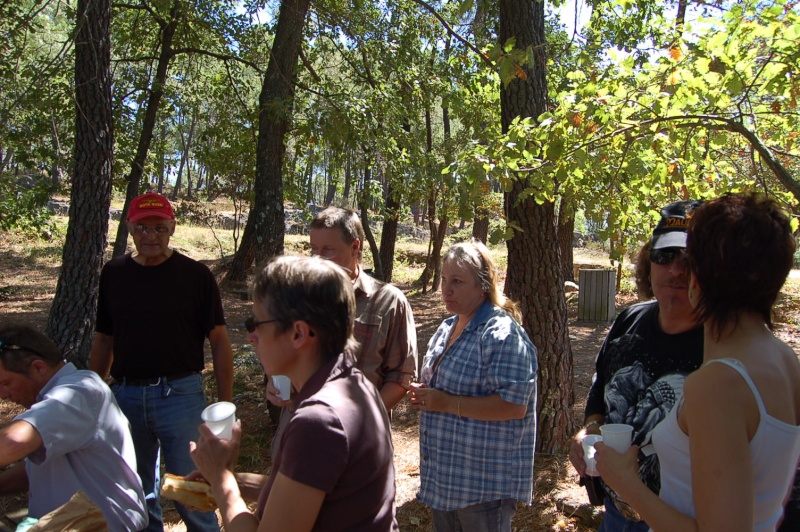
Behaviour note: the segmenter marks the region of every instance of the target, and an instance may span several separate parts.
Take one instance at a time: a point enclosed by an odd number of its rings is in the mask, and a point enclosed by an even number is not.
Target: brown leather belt
[[[114,377],[114,381],[119,384],[131,386],[155,386],[167,383],[196,374],[198,373],[193,371],[187,371],[169,376],[145,378]]]

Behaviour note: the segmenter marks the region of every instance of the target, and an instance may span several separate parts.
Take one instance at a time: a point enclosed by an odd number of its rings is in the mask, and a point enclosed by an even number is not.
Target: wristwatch
[[[593,420],[589,422],[584,426],[584,430],[585,430],[594,425],[598,425],[599,426],[603,425],[603,422],[597,420]]]

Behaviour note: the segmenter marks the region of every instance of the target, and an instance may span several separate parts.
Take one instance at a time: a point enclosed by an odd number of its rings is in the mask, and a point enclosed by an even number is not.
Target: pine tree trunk
[[[508,267],[505,292],[520,303],[525,327],[537,348],[540,367],[538,389],[538,428],[537,449],[547,454],[564,450],[574,432],[572,413],[574,402],[572,357],[568,332],[566,307],[555,227],[556,222],[553,202],[538,204],[531,198],[522,199],[527,186],[527,177],[520,176],[505,197],[505,206],[509,221],[517,223],[523,229],[508,242]],[[547,94],[544,19],[544,3],[533,0],[500,0],[500,45],[513,38],[517,49],[526,50],[530,46],[534,53],[534,64],[520,65],[525,75],[501,86],[501,114],[503,131],[507,131],[514,117],[537,117],[546,111]]]
[[[111,0],[79,0],[77,7],[77,19],[75,41],[75,92],[76,114],[75,147],[75,172],[72,185],[69,219],[62,260],[62,265],[45,333],[59,346],[66,358],[81,367],[86,367],[92,343],[100,276],[106,250],[113,168],[113,117],[111,103],[110,46],[110,26]]]
[[[352,153],[349,149],[346,156],[344,181],[343,200],[343,204],[347,205],[350,199],[350,192],[352,176],[351,163],[352,157]]]
[[[558,243],[560,251],[562,275],[564,280],[575,282],[573,270],[573,265],[574,261],[573,254],[573,246],[575,219],[575,211],[573,206],[566,200],[562,197],[560,205],[558,217],[557,232]]]
[[[259,131],[256,156],[256,169],[253,206],[249,213],[241,244],[234,256],[230,269],[225,278],[225,282],[243,282],[254,261],[259,265],[273,256],[284,253],[283,160],[286,149],[285,138],[291,124],[294,99],[294,83],[306,16],[311,0],[282,0],[279,12],[275,37],[259,100]]]
[[[473,222],[472,235],[474,239],[486,243],[488,238],[489,219],[485,210],[480,207],[476,209],[475,217]]]
[[[386,282],[391,282],[393,273],[393,262],[398,228],[400,203],[395,199],[394,189],[390,184],[387,189],[387,197],[385,201],[385,212],[381,236],[380,251],[382,270],[382,275],[381,279]]]

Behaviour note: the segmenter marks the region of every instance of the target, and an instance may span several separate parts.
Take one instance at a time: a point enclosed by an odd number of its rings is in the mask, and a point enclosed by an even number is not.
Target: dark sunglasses
[[[669,247],[671,248],[651,249],[650,254],[650,259],[654,264],[663,265],[670,265],[676,258],[685,259],[686,257],[686,252],[685,248],[679,247]]]
[[[267,320],[259,321],[255,321],[254,317],[250,317],[245,320],[244,325],[246,329],[249,333],[253,333],[259,325],[280,321],[282,320],[278,318]]]

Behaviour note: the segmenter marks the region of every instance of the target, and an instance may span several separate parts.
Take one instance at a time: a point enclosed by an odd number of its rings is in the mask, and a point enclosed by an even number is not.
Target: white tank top
[[[754,479],[754,531],[774,531],[783,511],[783,502],[794,477],[800,454],[800,427],[788,424],[773,417],[767,413],[759,393],[743,365],[736,359],[716,359],[708,362],[724,363],[738,372],[750,387],[758,406],[760,417],[759,425],[749,445]],[[682,402],[673,408],[666,418],[653,431],[653,444],[659,457],[661,476],[660,498],[672,507],[689,516],[696,517],[693,499],[690,455],[689,450],[689,438],[678,425],[677,416]]]

